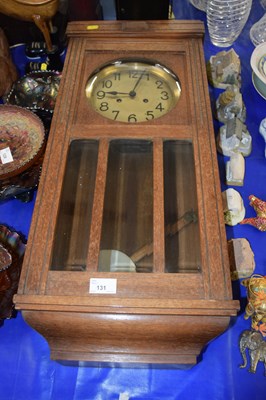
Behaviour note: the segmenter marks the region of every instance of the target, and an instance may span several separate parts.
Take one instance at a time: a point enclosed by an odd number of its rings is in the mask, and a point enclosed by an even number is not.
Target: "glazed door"
[[[51,270],[68,271],[128,272],[141,273],[181,273],[199,272],[201,268],[196,188],[193,149],[192,141],[168,140],[113,139],[109,140],[73,140],[69,148],[53,248]]]

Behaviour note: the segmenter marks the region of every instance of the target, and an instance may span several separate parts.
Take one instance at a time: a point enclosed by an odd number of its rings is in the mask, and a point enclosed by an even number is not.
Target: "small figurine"
[[[240,92],[238,87],[234,85],[229,85],[223,93],[220,94],[216,102],[217,114],[217,119],[221,122],[226,123],[230,119],[237,117],[239,119],[244,123],[246,119],[246,108],[243,102],[242,95]]]
[[[230,156],[230,160],[226,162],[226,183],[227,185],[238,186],[243,186],[245,170],[245,160],[242,154],[243,153],[235,153]]]
[[[252,142],[252,138],[247,129],[246,125],[242,121],[237,118],[234,118],[227,121],[225,125],[220,128],[219,133],[217,137],[217,150],[222,154],[229,157],[235,153],[240,152],[244,157],[249,155],[251,152]]]
[[[222,51],[218,53],[214,56],[211,56],[209,61],[207,64],[207,73],[209,81],[213,86],[218,88],[225,89],[231,85],[241,86],[241,78],[240,74],[241,66],[239,57],[234,50],[233,48],[228,51]]]
[[[242,220],[240,224],[248,224],[253,226],[259,230],[262,231],[266,231],[266,202],[260,199],[253,195],[249,195],[250,204],[254,209],[257,215],[256,217],[248,218]]]
[[[222,192],[222,196],[224,211],[224,216],[225,224],[232,226],[236,225],[241,221],[242,221],[245,215],[245,210],[242,198],[240,194],[234,189],[230,188]]]
[[[266,157],[266,118],[265,118],[261,121],[259,129],[259,133],[261,134],[264,139],[265,143],[265,159]]]
[[[0,27],[0,72],[1,70],[0,79],[0,97],[7,95],[11,88],[13,83],[15,82],[18,77],[18,74],[15,66],[13,62],[9,51],[9,47],[6,36],[5,36],[4,32]]]
[[[263,276],[254,274],[249,278],[242,281],[241,284],[247,288],[247,297],[248,301],[247,305],[245,309],[245,313],[244,318],[247,319],[250,317],[252,322],[251,325],[254,330],[259,331],[262,335],[266,337],[266,276]]]
[[[248,349],[250,357],[250,365],[249,372],[254,373],[256,372],[257,365],[259,361],[263,362],[265,370],[264,374],[266,377],[266,341],[264,341],[262,336],[260,333],[253,330],[244,330],[241,334],[239,344],[240,350],[243,360],[243,364],[240,365],[240,368],[245,368],[247,365],[247,361],[246,350]]]
[[[234,281],[242,278],[246,278],[251,276],[254,272],[255,268],[255,261],[254,254],[251,248],[250,244],[247,239],[243,238],[235,238],[228,241],[228,250],[230,266],[231,275],[231,279]]]

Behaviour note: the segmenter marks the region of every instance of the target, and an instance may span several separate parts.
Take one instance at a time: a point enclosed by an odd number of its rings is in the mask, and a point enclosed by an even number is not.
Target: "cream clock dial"
[[[128,123],[135,123],[149,121],[156,119],[166,114],[174,108],[180,98],[181,92],[181,87],[178,77],[166,67],[160,64],[155,61],[139,59],[121,59],[104,65],[91,75],[86,85],[86,96],[93,109],[104,117],[116,121]]]

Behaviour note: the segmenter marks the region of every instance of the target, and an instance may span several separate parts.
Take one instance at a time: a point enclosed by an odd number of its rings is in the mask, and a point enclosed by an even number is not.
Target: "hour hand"
[[[113,96],[118,95],[129,95],[129,93],[127,92],[111,91],[108,91],[104,93],[106,94],[115,95]]]

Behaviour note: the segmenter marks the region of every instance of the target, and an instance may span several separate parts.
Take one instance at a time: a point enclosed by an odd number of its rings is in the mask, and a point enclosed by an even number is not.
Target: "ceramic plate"
[[[4,179],[18,174],[26,170],[40,155],[44,145],[45,134],[44,131],[44,127],[41,121],[33,112],[16,106],[0,105],[0,179]]]
[[[263,55],[260,60],[258,66],[258,68],[262,75],[264,75],[265,78],[266,76],[266,55]]]
[[[11,265],[12,261],[12,257],[10,253],[9,253],[7,249],[5,249],[0,243],[0,272],[1,272],[6,269]]]
[[[259,94],[266,100],[266,85],[263,84],[255,74],[253,71],[252,76],[252,80],[254,87]]]

